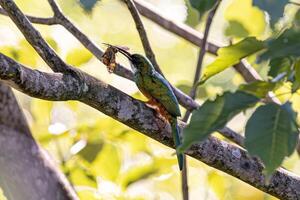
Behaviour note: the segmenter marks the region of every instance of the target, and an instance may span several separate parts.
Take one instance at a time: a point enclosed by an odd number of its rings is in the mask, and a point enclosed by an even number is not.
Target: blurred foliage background
[[[82,200],[114,199],[151,200],[161,199],[166,200],[181,199],[180,176],[174,151],[83,104],[74,101],[62,102],[52,102],[31,98],[16,91],[16,94],[25,114],[35,138],[60,167],[66,175]],[[58,2],[66,16],[70,18],[74,23],[98,45],[102,47],[102,42],[127,46],[134,52],[144,53],[134,24],[126,7],[120,0],[100,0],[87,11],[75,0],[60,0]],[[147,32],[160,66],[170,82],[187,92],[190,88],[197,60],[198,48],[193,45],[161,28],[147,19],[143,18]],[[256,7],[252,7],[252,0],[224,0],[221,5],[214,20],[211,31],[210,40],[226,45],[243,37],[252,36],[264,39],[270,35],[270,29],[263,12]],[[188,158],[189,184],[191,199],[218,200],[276,199],[230,176],[210,167],[198,161]],[[139,99],[144,99],[139,93],[134,83],[107,72],[106,67],[92,56],[76,39],[63,28],[59,26],[52,26],[36,25],[42,34],[65,61]],[[22,63],[36,69],[46,71],[50,70],[7,17],[0,16],[0,51]],[[167,17],[175,21],[187,23],[199,31],[203,30],[203,20],[199,22],[197,13],[183,0],[147,0]],[[227,69],[200,87],[198,101],[200,102],[229,90],[235,90],[239,84],[243,83],[243,79],[232,69]],[[15,0],[26,14],[44,17],[52,16],[52,12],[46,0]],[[284,167],[300,175],[300,164],[298,155],[294,154],[284,161]],[[234,118],[228,125],[236,131],[242,133],[244,125],[249,113],[243,113]],[[255,62],[256,57],[251,57],[247,60],[255,67],[262,76],[266,77],[268,66],[265,62],[258,66]],[[285,11],[286,15],[281,23],[287,23],[297,10],[292,6],[287,6]],[[214,57],[207,54],[205,58],[205,65],[211,62]],[[119,55],[118,61],[128,66],[126,60]],[[300,97],[296,95],[292,101],[299,101]],[[285,88],[279,88],[278,92],[282,93]],[[0,199],[5,199],[0,190]],[[279,98],[287,98],[284,94]],[[206,19],[205,14],[201,18]]]

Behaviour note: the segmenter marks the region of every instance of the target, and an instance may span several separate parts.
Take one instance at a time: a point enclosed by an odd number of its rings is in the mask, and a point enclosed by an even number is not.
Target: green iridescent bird
[[[123,49],[116,47],[120,53],[121,53],[125,56],[130,60],[132,69],[134,74],[134,79],[137,86],[142,93],[148,98],[152,105],[156,104],[161,107],[162,105],[163,109],[158,110],[162,116],[165,116],[168,120],[171,126],[172,130],[172,134],[176,148],[181,144],[179,132],[179,128],[177,122],[177,117],[181,115],[178,102],[176,96],[175,96],[171,87],[167,80],[160,74],[156,71],[151,63],[147,58],[142,55],[138,54],[131,54]],[[183,154],[177,152],[177,157],[180,170],[182,169],[183,165]],[[164,110],[168,112],[164,114]]]

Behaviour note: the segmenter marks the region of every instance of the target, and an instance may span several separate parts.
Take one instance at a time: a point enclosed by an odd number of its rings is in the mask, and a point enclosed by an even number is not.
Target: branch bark
[[[27,77],[27,75],[38,73],[36,71],[26,68],[10,59],[11,65],[18,65],[19,73],[23,75],[18,77],[19,81],[13,81],[13,87],[31,96],[45,99],[68,100],[63,90],[57,90],[56,94],[47,92],[57,85],[47,83],[53,80],[58,80],[57,84],[74,83],[69,85],[68,95],[74,99],[78,94],[83,94],[77,99],[122,123],[172,148],[174,148],[170,127],[165,121],[157,117],[154,110],[146,106],[145,103],[135,99],[119,90],[87,74],[83,74],[85,87],[77,87],[78,83],[78,79],[67,76],[38,72],[39,76],[44,78]],[[276,172],[271,180],[269,185],[265,184],[265,179],[262,174],[263,166],[259,160],[250,156],[243,150],[238,147],[212,137],[200,144],[193,145],[187,154],[215,168],[225,172],[246,182],[257,188],[275,196],[281,199],[299,199],[300,195],[300,177],[281,169]],[[0,75],[0,78],[6,77],[6,83],[15,78],[14,73],[9,76],[4,76]],[[0,62],[0,69],[4,68],[10,62]],[[22,88],[36,87],[28,91]],[[0,58],[2,60],[8,59],[2,55]],[[31,85],[30,81],[35,83]],[[40,88],[48,88],[47,90]]]
[[[0,182],[0,186],[3,190],[6,197],[10,200],[22,200],[26,199],[37,200],[43,199],[48,200],[58,199],[59,200],[76,200],[78,199],[75,193],[68,183],[66,179],[53,164],[52,162],[44,153],[34,140],[31,134],[25,119],[10,88],[2,83],[0,83],[0,165],[1,171]]]
[[[4,76],[7,82],[17,89],[18,89],[29,95],[41,98],[55,98],[55,100],[67,100],[68,98],[77,99],[82,102],[95,108],[111,117],[148,136],[168,146],[173,147],[173,141],[170,132],[170,126],[160,119],[156,117],[154,111],[148,107],[143,102],[136,100],[115,88],[96,79],[80,71],[75,71],[80,74],[80,78],[78,79],[77,73],[70,73],[65,70],[66,64],[59,61],[56,63],[47,59],[53,59],[50,55],[44,56],[41,55],[44,60],[49,63],[58,70],[62,69],[65,74],[48,74],[27,69],[17,63],[14,64],[5,57],[0,58],[7,61],[3,62],[1,68],[6,68],[11,65],[18,65],[15,75],[9,75]],[[299,199],[300,177],[281,169],[276,172],[272,178],[269,185],[265,185],[265,180],[262,174],[262,164],[256,159],[251,157],[244,151],[235,146],[212,137],[202,143],[194,145],[187,153],[193,157],[206,163],[211,166],[226,172],[270,194],[282,199]],[[11,0],[0,0],[2,6],[17,23],[24,23],[20,28],[29,23],[27,31],[23,31],[23,35],[30,34],[33,28],[21,11],[14,13],[13,6],[15,6]],[[46,79],[51,83],[50,79],[57,80],[59,84],[71,83],[68,87],[77,86],[67,91],[70,92],[67,97],[62,93],[53,94],[44,92],[49,90],[41,89],[46,88],[55,87],[55,84],[44,85]],[[48,54],[50,46],[45,45],[39,40],[44,40],[38,33],[36,39],[28,36],[26,38],[31,41],[35,48],[43,54]],[[38,82],[30,86],[28,75],[37,73],[43,78],[34,80]],[[34,86],[37,88],[31,90],[23,90]],[[56,54],[50,51],[51,56],[57,56]],[[53,64],[62,64],[57,66]],[[13,80],[16,76],[18,79]],[[5,3],[7,7],[3,6]]]

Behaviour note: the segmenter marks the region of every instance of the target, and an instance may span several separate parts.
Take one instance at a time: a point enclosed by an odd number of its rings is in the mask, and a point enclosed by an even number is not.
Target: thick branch
[[[220,141],[212,137],[201,144],[193,145],[187,154],[209,165],[236,177],[270,194],[282,199],[295,199],[300,196],[298,188],[300,187],[300,178],[285,171],[280,170],[276,172],[268,187],[264,182],[264,178],[262,175],[263,168],[261,163],[256,159],[251,158],[246,152],[224,141]],[[145,105],[145,103],[133,98],[113,87],[100,81],[84,73],[85,87],[77,88],[82,96],[78,99],[82,102],[100,111],[122,123],[170,147],[174,148],[169,125],[155,115],[155,111]],[[27,95],[43,98],[48,97],[50,100],[49,93],[42,93],[38,94],[29,92],[36,90],[26,90]],[[59,93],[54,97],[58,100],[67,100],[63,94]],[[28,80],[24,76],[35,72],[32,69],[31,72],[21,73],[24,80]],[[77,81],[77,79],[69,80],[72,77],[66,76],[64,82],[69,82]],[[12,86],[20,90],[17,84],[23,84],[18,82]],[[44,77],[49,77],[52,75],[44,73]],[[74,100],[78,91],[74,91]],[[44,92],[48,90],[40,90],[40,92]],[[26,88],[26,81],[23,87]],[[44,80],[39,83],[43,84]],[[21,71],[25,68],[21,67]],[[33,87],[31,85],[27,87]]]
[[[34,70],[27,68],[4,55],[0,53],[0,77],[4,82],[13,87],[16,88],[22,92],[34,97],[55,101],[68,100],[78,100],[84,91],[85,84],[81,85],[71,74],[65,74],[57,73],[53,74],[42,72],[38,70]]]
[[[1,170],[0,181],[0,186],[3,190],[5,195],[8,199],[19,200],[29,199],[32,200],[42,200],[40,199],[51,200],[55,199],[62,200],[77,200],[76,194],[74,192],[63,175],[55,168],[51,160],[46,157],[34,140],[30,132],[25,119],[10,88],[0,82],[0,166]]]

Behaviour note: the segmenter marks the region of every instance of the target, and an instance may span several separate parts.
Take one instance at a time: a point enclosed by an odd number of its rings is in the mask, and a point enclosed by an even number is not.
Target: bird
[[[178,101],[169,83],[160,73],[156,71],[151,62],[144,56],[140,54],[132,54],[122,48],[119,48],[116,46],[119,52],[129,59],[134,76],[134,80],[138,88],[145,97],[150,100],[146,103],[151,107],[155,109],[161,116],[169,122],[171,127],[172,135],[176,149],[177,158],[180,171],[183,167],[183,154],[177,151],[177,147],[181,145],[180,130],[178,125],[177,118],[181,116],[181,114]]]

